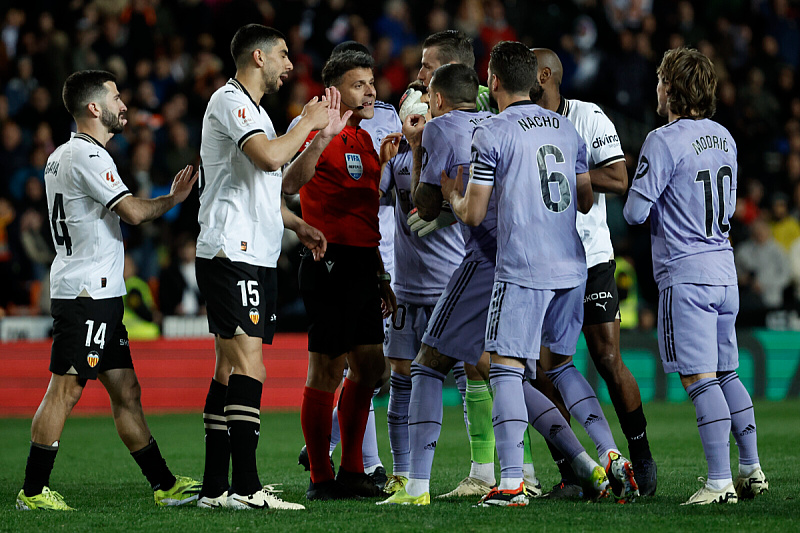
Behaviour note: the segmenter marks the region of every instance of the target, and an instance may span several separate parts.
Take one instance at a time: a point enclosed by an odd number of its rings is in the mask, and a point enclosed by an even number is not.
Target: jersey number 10
[[[705,229],[706,237],[710,237],[713,235],[714,209],[713,195],[714,189],[712,186],[710,170],[706,169],[698,172],[695,181],[697,183],[702,183],[704,191],[705,221]],[[727,221],[726,211],[727,199],[724,193],[724,179],[728,177],[732,185],[732,168],[726,165],[719,168],[716,177],[716,187],[719,210],[717,220],[720,231],[725,234],[729,231],[730,227]]]

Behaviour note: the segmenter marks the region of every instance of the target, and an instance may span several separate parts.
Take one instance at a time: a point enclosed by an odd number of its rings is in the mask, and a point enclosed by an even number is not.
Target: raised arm
[[[422,136],[425,125],[425,119],[423,115],[413,114],[408,116],[403,124],[403,132],[412,149],[412,166],[411,197],[420,218],[425,221],[432,221],[440,214],[443,197],[441,189],[432,184],[420,183],[424,151],[422,147]]]
[[[284,135],[271,140],[265,135],[255,135],[244,142],[242,150],[258,168],[264,171],[271,172],[278,170],[295,155],[311,132],[324,128],[328,125],[328,116],[327,109],[330,103],[326,101],[318,101],[315,96],[303,109],[301,116],[295,127]]]
[[[327,110],[328,125],[318,133],[307,147],[295,159],[286,169],[283,174],[283,192],[287,194],[294,194],[314,176],[316,164],[321,154],[334,137],[342,131],[353,112],[348,111],[341,115],[340,110],[341,95],[335,87],[326,88],[325,100],[330,104]],[[298,151],[295,150],[292,155]]]
[[[138,225],[152,220],[159,217],[176,205],[184,201],[187,197],[198,177],[198,172],[192,173],[193,167],[187,164],[175,177],[169,194],[153,199],[144,199],[131,196],[127,196],[122,199],[113,207],[113,211],[125,222],[131,225]]]
[[[446,172],[442,171],[442,195],[449,201],[454,212],[466,225],[477,226],[485,219],[493,188],[493,185],[480,185],[473,182],[468,183],[465,195],[462,196],[460,192],[463,187],[463,166],[459,165],[456,176],[454,180],[447,176]]]

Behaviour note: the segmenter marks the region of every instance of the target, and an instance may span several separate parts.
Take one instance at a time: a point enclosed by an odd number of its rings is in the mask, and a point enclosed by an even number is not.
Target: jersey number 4
[[[63,200],[63,194],[56,192],[52,212],[52,218],[51,218],[53,234],[57,246],[66,246],[66,256],[72,256],[72,242],[68,230],[66,222],[66,217]]]
[[[698,172],[695,181],[697,183],[702,183],[704,191],[705,221],[705,229],[706,237],[711,237],[713,234],[713,223],[715,218],[713,197],[714,187],[712,187],[711,172],[707,169]],[[730,227],[727,221],[726,211],[727,199],[724,193],[724,181],[726,176],[732,184],[732,168],[726,165],[719,168],[716,177],[716,182],[717,202],[719,209],[717,216],[717,222],[720,230],[724,235],[729,231]]]

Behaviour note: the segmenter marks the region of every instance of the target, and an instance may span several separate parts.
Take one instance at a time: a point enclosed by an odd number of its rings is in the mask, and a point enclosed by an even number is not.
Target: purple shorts
[[[663,368],[666,373],[677,372],[685,376],[703,373],[735,370],[738,366],[738,351],[735,327],[735,322],[739,307],[738,286],[718,286],[687,284],[678,284],[662,290],[659,296],[658,325],[658,341]]]
[[[426,345],[436,349],[442,354],[472,365],[477,364],[484,349],[484,333],[494,280],[495,268],[494,262],[485,259],[473,260],[468,256],[454,272],[444,292],[435,306],[422,341]]]
[[[391,358],[409,360],[414,360],[420,348],[423,337],[433,311],[434,305],[415,305],[402,302],[398,302],[397,311],[393,322],[390,317],[384,349],[384,355]]]
[[[575,354],[584,316],[583,300],[585,291],[585,282],[576,287],[568,289],[534,289],[503,282],[495,282],[489,317],[486,326],[486,350],[507,357],[535,360],[539,358],[540,346],[544,345],[557,354],[570,356]]]

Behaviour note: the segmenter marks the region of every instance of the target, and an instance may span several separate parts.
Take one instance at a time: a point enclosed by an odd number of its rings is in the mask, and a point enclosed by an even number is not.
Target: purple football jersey
[[[406,141],[402,139],[397,154],[384,168],[381,183],[381,189],[386,195],[393,187],[396,193],[395,220],[394,262],[395,266],[394,289],[399,302],[417,305],[435,305],[455,269],[462,261],[464,254],[464,241],[458,224],[436,231],[422,238],[412,231],[406,221],[408,214],[414,207],[411,197],[411,176],[413,160],[412,150]]]
[[[469,180],[479,185],[493,185],[497,204],[497,261],[496,280],[535,289],[566,289],[576,287],[586,280],[587,272],[584,248],[576,229],[577,203],[576,174],[588,172],[587,145],[567,118],[527,101],[512,105],[490,120],[484,122],[476,128],[472,141],[473,162]]]
[[[470,164],[470,146],[474,128],[480,123],[493,115],[487,112],[463,110],[455,110],[435,118],[427,123],[423,131],[422,143],[423,153],[422,169],[420,175],[420,182],[441,187],[441,173],[444,169],[450,177],[454,177],[459,165],[463,165],[465,176]],[[495,261],[497,248],[496,231],[496,207],[492,199],[485,219],[478,227],[471,227],[461,224],[467,252],[472,252],[475,258],[481,257]],[[465,190],[467,181],[465,177]]]
[[[728,240],[729,220],[735,207],[737,180],[737,148],[732,136],[724,127],[709,119],[695,120],[681,118],[651,132],[644,143],[631,189],[653,202],[650,214],[651,236],[654,276],[660,290],[681,283],[712,285],[736,285],[737,279],[732,248]]]

